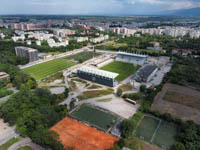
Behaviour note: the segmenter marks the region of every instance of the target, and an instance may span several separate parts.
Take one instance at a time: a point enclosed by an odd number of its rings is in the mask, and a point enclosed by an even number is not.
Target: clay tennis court
[[[53,130],[58,133],[59,136],[62,143],[65,147],[72,147],[76,150],[109,150],[118,140],[118,138],[116,138],[110,135],[97,130],[86,125],[70,118],[67,117],[55,125],[52,129]]]

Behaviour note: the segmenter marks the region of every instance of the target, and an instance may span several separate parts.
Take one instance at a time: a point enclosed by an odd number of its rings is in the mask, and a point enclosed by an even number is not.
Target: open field
[[[113,93],[113,89],[106,89],[104,90],[96,90],[86,91],[82,93],[82,94],[77,97],[79,100],[87,100],[87,99],[99,97],[109,95]]]
[[[175,144],[176,140],[175,138],[177,133],[177,126],[176,128],[175,124],[166,122],[149,116],[145,116],[142,120],[135,133],[135,135],[139,138],[148,142],[156,145],[166,150],[170,150],[173,145]]]
[[[77,61],[80,63],[84,63],[83,62],[88,60],[92,58],[93,58],[93,53],[92,51],[88,52],[90,51],[83,51],[85,52],[81,52],[74,55],[68,56],[65,58]],[[94,57],[95,56],[96,58],[96,56],[100,56],[102,54],[98,53],[95,53]]]
[[[97,109],[87,105],[81,105],[80,108],[79,108],[72,113],[71,116],[79,120],[84,122],[84,121],[88,123],[105,131],[106,131],[116,122],[118,118],[115,116],[101,110]]]
[[[63,58],[60,58],[56,59],[43,63],[32,66],[24,69],[24,72],[29,74],[34,78],[37,80],[44,78],[48,76],[56,73],[63,70],[75,65],[76,65],[76,63],[71,61],[65,61],[67,60]]]
[[[62,143],[65,147],[73,147],[74,149],[75,150],[107,150],[111,148],[118,140],[118,138],[113,137],[108,134],[102,132],[88,126],[84,124],[70,118],[64,118],[63,120],[59,122],[53,127],[51,129],[58,133],[60,139]]]
[[[118,75],[120,76],[116,77],[117,82],[118,81],[121,81],[125,79],[136,71],[138,69],[132,64],[123,62],[115,61],[107,65],[102,67],[101,69],[104,70],[116,73],[120,74]]]
[[[200,124],[200,117],[199,119],[200,113],[200,92],[196,90],[190,88],[172,84],[166,83],[161,92],[159,92],[155,98],[154,102],[151,109],[158,110],[163,113],[169,113],[176,117],[178,117],[186,121],[187,120],[193,120],[195,123]]]
[[[200,97],[196,97],[191,95],[187,95],[187,94],[181,92],[173,91],[168,90],[165,94],[163,98],[164,100],[176,103],[185,105],[190,107],[195,108],[199,110],[200,110]]]
[[[164,150],[159,147],[155,145],[153,145],[147,142],[136,137],[132,137],[125,140],[125,142],[126,147],[127,147],[131,149],[138,150]]]

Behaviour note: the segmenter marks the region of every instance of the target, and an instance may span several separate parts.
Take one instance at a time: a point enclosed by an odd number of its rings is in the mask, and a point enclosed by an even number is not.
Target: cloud
[[[193,8],[200,7],[200,0],[0,0],[1,1],[0,10],[0,14],[32,14],[30,13],[37,14],[73,14],[89,14],[93,15],[100,14],[111,14],[115,15],[124,14],[157,14],[162,11],[169,10],[173,10]]]

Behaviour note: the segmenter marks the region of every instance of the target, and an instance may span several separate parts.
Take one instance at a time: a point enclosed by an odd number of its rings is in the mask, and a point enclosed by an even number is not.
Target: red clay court
[[[52,129],[53,130],[58,133],[59,136],[62,143],[65,147],[72,147],[76,150],[109,150],[119,139],[112,136],[103,132],[97,130],[84,124],[70,118],[67,117],[55,125]]]

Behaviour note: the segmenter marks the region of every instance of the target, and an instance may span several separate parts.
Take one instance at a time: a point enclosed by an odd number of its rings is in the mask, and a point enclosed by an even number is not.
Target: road
[[[45,150],[45,149],[36,144],[31,141],[31,139],[27,138],[25,138],[23,139],[18,142],[14,144],[10,147],[9,146],[8,150],[16,150],[21,147],[28,146],[32,147],[34,150]]]

